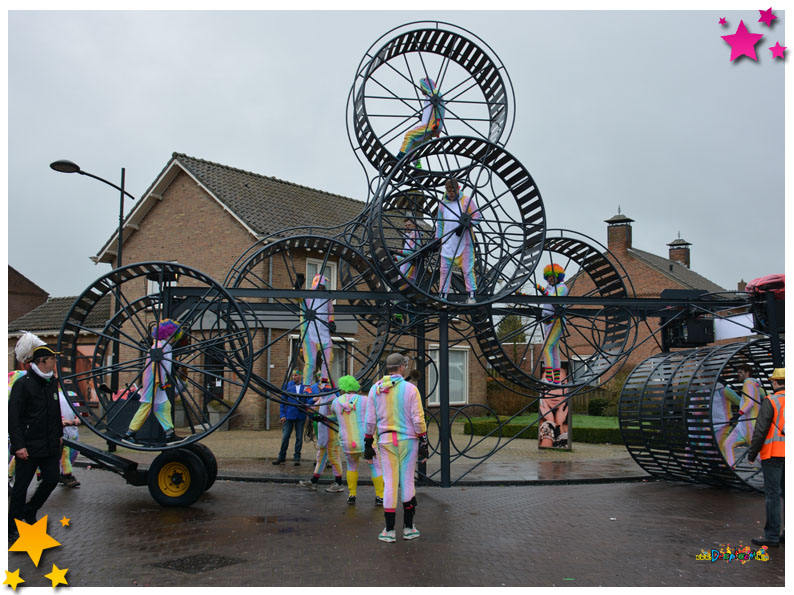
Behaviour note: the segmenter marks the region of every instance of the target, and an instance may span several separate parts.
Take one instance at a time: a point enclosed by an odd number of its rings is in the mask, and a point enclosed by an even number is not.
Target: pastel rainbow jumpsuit
[[[71,475],[73,471],[73,463],[79,454],[76,450],[64,445],[61,458],[61,475]],[[67,399],[63,392],[59,390],[59,396],[62,419],[69,421],[74,420],[77,416],[68,404]],[[71,440],[75,440],[79,439],[79,432],[77,426],[64,426],[63,431],[63,438]]]
[[[429,98],[428,98],[423,101],[422,108],[422,116],[420,125],[406,132],[398,157],[399,158],[424,142],[433,138],[439,137],[442,131],[445,110],[442,101],[434,108]],[[440,100],[442,97],[437,90],[434,81],[428,78],[422,78],[418,83],[426,96],[437,96]]]
[[[560,384],[561,366],[559,344],[563,331],[564,317],[553,316],[554,310],[551,305],[545,304],[542,306],[543,318],[548,321],[543,324],[544,344],[542,352],[546,382]],[[547,296],[568,296],[568,287],[562,282],[555,284],[549,283],[545,289],[538,285],[537,288]]]
[[[739,406],[742,400],[731,387],[725,385],[721,382],[718,382],[713,392],[711,406],[711,419],[714,432],[719,448],[725,457],[727,462],[732,465],[734,461],[733,459],[732,448],[729,448],[729,437],[733,428],[731,426],[729,422],[732,416],[731,403]]]
[[[748,378],[743,382],[741,401],[739,405],[740,415],[738,423],[732,430],[725,440],[723,452],[727,462],[730,466],[734,466],[736,458],[735,451],[736,446],[744,444],[749,448],[754,427],[760,407],[760,403],[767,393],[755,378]]]
[[[133,432],[137,432],[143,425],[150,412],[153,410],[155,417],[163,429],[167,433],[174,428],[171,417],[171,405],[166,390],[171,387],[170,380],[172,365],[171,355],[172,347],[169,340],[157,340],[155,347],[162,350],[164,360],[155,365],[147,355],[143,379],[143,386],[140,392],[140,405],[128,428]]]
[[[472,219],[472,223],[476,225],[481,221],[482,216],[473,198],[465,196],[458,190],[456,197],[451,197],[446,193],[438,208],[438,215],[435,233],[435,238],[441,240],[440,257],[440,278],[439,283],[440,293],[444,298],[448,294],[451,280],[450,268],[454,265],[460,268],[463,274],[467,292],[472,296],[476,292],[477,286],[474,270],[475,255],[473,231],[471,228],[464,230],[459,236],[456,231],[464,214],[469,214]]]
[[[346,457],[347,467],[346,477],[349,496],[357,496],[358,468],[359,462],[364,450],[364,445],[366,414],[370,401],[368,395],[359,395],[355,393],[346,393],[336,398],[331,405],[331,418],[338,422],[339,432],[339,442]],[[384,484],[381,467],[380,459],[377,455],[369,464],[371,476],[377,497],[383,498]]]
[[[305,300],[301,312],[301,320],[303,355],[305,360],[303,379],[305,384],[311,385],[313,381],[313,375],[316,367],[318,350],[322,351],[321,369],[323,378],[330,378],[330,368],[332,360],[332,342],[329,325],[334,320],[332,300],[326,299],[310,298]],[[326,284],[325,279],[319,279],[319,275],[315,275],[311,289],[315,291],[321,283]],[[313,320],[309,320],[306,315],[310,310],[316,314]]]
[[[337,483],[341,483],[342,469],[339,453],[339,443],[337,431],[322,422],[318,422],[316,446],[317,446],[316,461],[314,472],[314,478],[319,478],[326,466],[327,461],[331,463],[334,477],[337,478]],[[315,405],[319,404],[319,413],[325,417],[330,417],[330,404],[337,395],[325,395],[314,399]]]
[[[413,229],[406,233],[402,251],[398,261],[406,258],[413,254],[419,246],[420,237],[419,230]],[[411,281],[416,280],[417,272],[416,260],[411,260],[400,265],[400,271],[405,278]]]
[[[415,504],[415,493],[414,476],[418,453],[418,436],[427,431],[419,390],[400,375],[387,375],[375,384],[369,392],[369,398],[372,405],[366,409],[366,436],[378,435],[378,447],[384,481],[383,504],[385,513],[395,514],[398,497],[407,511],[410,507],[412,518]]]

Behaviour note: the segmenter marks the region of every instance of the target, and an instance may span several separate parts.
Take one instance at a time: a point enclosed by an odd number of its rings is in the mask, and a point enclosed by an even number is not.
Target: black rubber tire
[[[218,468],[217,459],[209,448],[203,444],[198,442],[194,442],[185,447],[199,456],[204,464],[207,475],[205,491],[209,490],[214,483],[218,472]]]
[[[186,507],[192,505],[205,490],[207,482],[207,471],[201,457],[191,450],[184,448],[179,448],[172,450],[164,451],[155,458],[147,473],[147,482],[150,493],[156,502],[162,506],[171,507]]]

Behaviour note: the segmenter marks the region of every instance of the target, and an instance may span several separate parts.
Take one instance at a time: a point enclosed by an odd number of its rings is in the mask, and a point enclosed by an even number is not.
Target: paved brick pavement
[[[772,550],[769,562],[707,562],[694,559],[701,549],[737,544],[759,534],[765,503],[760,494],[667,482],[644,482],[586,485],[419,488],[416,524],[423,534],[418,540],[385,545],[375,539],[383,524],[382,508],[374,508],[372,487],[360,488],[358,506],[347,506],[345,495],[313,492],[294,484],[219,481],[189,509],[169,509],[156,506],[146,488],[127,486],[122,478],[103,470],[80,470],[81,488],[57,488],[46,505],[51,533],[63,546],[45,551],[38,569],[24,553],[8,553],[8,570],[20,569],[26,583],[19,588],[51,585],[43,576],[55,565],[69,569],[67,576],[70,586],[491,586],[685,586],[784,586],[784,547]],[[57,520],[65,515],[71,519],[70,527],[61,527]],[[212,562],[224,561],[230,564],[212,570]]]

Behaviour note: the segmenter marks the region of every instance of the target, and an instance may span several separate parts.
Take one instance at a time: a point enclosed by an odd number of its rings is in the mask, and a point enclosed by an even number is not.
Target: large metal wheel
[[[164,262],[144,262],[116,269],[96,281],[77,298],[66,317],[58,341],[60,381],[64,391],[75,391],[70,402],[87,427],[107,440],[126,447],[142,450],[161,450],[191,443],[208,434],[228,419],[244,396],[249,383],[252,361],[251,337],[243,311],[225,289],[205,274],[186,266]],[[171,369],[163,380],[173,416],[177,405],[184,410],[185,422],[178,432],[185,437],[180,443],[166,445],[163,429],[151,411],[143,426],[136,434],[134,444],[122,440],[132,418],[138,410],[140,393],[144,390],[144,373],[150,361],[168,361]],[[153,345],[151,329],[167,318],[177,321],[184,336],[173,346],[169,357]],[[86,321],[92,313],[103,315],[115,310],[99,333],[87,326]],[[217,422],[211,421],[208,409],[210,402],[224,413]]]
[[[483,359],[501,378],[518,387],[543,393],[551,387],[544,379],[542,352],[549,340],[547,334],[557,320],[561,323],[561,331],[557,345],[561,362],[567,362],[568,374],[554,388],[570,389],[597,386],[609,380],[627,358],[635,342],[637,321],[627,310],[619,306],[598,304],[597,299],[609,300],[633,297],[633,288],[626,272],[616,259],[609,258],[607,249],[591,238],[568,230],[547,230],[541,259],[522,289],[523,294],[542,297],[546,284],[543,275],[543,268],[554,263],[564,268],[568,295],[594,299],[596,303],[589,306],[568,307],[562,304],[531,306],[495,304],[486,309],[479,309],[469,314]]]
[[[540,260],[546,226],[545,211],[538,187],[527,169],[504,149],[487,141],[464,137],[443,137],[424,144],[412,153],[425,164],[422,171],[409,167],[404,160],[385,177],[379,188],[369,222],[372,258],[387,283],[415,303],[436,308],[465,308],[466,290],[460,270],[453,268],[451,285],[446,298],[442,297],[440,283],[441,245],[447,243],[456,247],[473,233],[474,241],[474,269],[477,305],[491,303],[514,292],[524,284]],[[471,197],[474,215],[466,213],[460,219],[461,225],[444,231],[442,237],[435,239],[436,223],[447,179],[456,178],[463,196]],[[419,236],[416,246],[406,251],[409,222],[413,223]]]
[[[736,366],[749,363],[753,370],[752,376],[760,382],[767,392],[771,391],[770,375],[773,369],[770,339],[759,339],[754,341],[734,343],[655,355],[641,362],[628,377],[621,393],[618,412],[621,432],[629,453],[644,470],[660,478],[742,488],[763,489],[763,478],[759,462],[749,463],[746,458],[754,418],[731,422],[729,411],[738,412],[738,407],[731,405],[726,393],[729,388],[737,395],[742,395],[742,383],[737,376]]]
[[[425,97],[419,82],[422,77],[434,81],[438,93],[429,96],[434,110],[443,110],[443,125],[435,132],[436,136],[464,135],[491,142],[505,144],[510,135],[515,115],[515,99],[510,79],[499,57],[485,42],[469,31],[448,23],[436,22],[413,22],[393,29],[382,36],[368,49],[358,68],[348,99],[347,126],[351,144],[362,164],[366,162],[380,170],[385,163],[393,161],[400,150],[406,132],[420,124]]]
[[[363,379],[378,361],[388,336],[389,323],[387,302],[356,297],[356,292],[383,291],[384,286],[367,259],[359,252],[340,240],[321,236],[297,236],[264,245],[228,275],[230,290],[301,290],[302,298],[260,297],[255,293],[238,296],[247,309],[255,313],[256,325],[262,336],[254,353],[255,362],[272,364],[280,372],[267,376],[253,375],[254,384],[264,391],[262,395],[277,399],[288,381],[290,371],[297,369],[305,374],[329,371],[334,386],[339,375],[350,374]],[[333,327],[321,312],[331,300],[318,290],[316,299],[311,288],[313,278],[317,273],[329,279],[328,289],[346,292],[344,296],[335,298],[333,305],[334,314]],[[308,365],[303,340],[306,333],[330,337],[333,342],[332,358],[328,358],[322,348],[316,349],[314,365]]]

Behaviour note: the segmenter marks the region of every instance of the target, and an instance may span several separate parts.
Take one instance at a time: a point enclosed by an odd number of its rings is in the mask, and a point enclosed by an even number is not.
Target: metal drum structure
[[[370,165],[380,172],[385,165],[395,163],[405,133],[417,124],[422,115],[424,96],[420,78],[432,79],[437,90],[430,98],[433,107],[443,109],[443,122],[434,136],[464,135],[493,143],[506,143],[511,133],[515,115],[515,99],[510,79],[500,59],[486,43],[471,32],[449,23],[420,21],[406,24],[388,31],[367,50],[358,67],[348,99],[347,112],[347,126],[350,143],[362,166]]]
[[[526,405],[514,418],[554,390],[567,398],[607,381],[635,347],[638,321],[679,306],[682,313],[696,307],[713,314],[745,304],[742,298],[702,300],[639,300],[619,262],[599,242],[570,230],[547,230],[546,213],[538,185],[525,166],[505,148],[515,117],[515,100],[508,72],[495,52],[472,32],[444,22],[413,22],[388,31],[367,50],[356,71],[347,102],[347,137],[367,177],[367,201],[354,219],[332,227],[293,227],[254,242],[232,265],[222,285],[192,267],[165,262],[147,262],[124,266],[103,276],[77,298],[64,323],[58,340],[62,388],[76,394],[71,404],[89,428],[113,445],[161,453],[144,473],[131,461],[78,444],[78,451],[113,468],[134,485],[148,485],[153,497],[163,505],[190,505],[218,475],[214,455],[198,441],[231,418],[247,391],[272,402],[284,402],[289,372],[296,369],[312,379],[319,369],[334,381],[347,368],[365,387],[379,378],[387,352],[401,351],[413,359],[423,400],[436,395],[440,408],[426,411],[432,452],[440,466],[434,472],[419,467],[421,479],[447,487],[467,476],[474,466],[452,479],[451,466],[454,461],[476,461],[475,467],[517,437],[502,438],[503,419],[489,436],[451,437],[452,422],[496,415],[487,405],[470,404],[450,409],[450,347],[470,348],[486,372],[526,398]],[[751,361],[765,380],[772,366],[763,341],[654,356],[634,370],[621,396],[621,429],[634,458],[649,472],[669,478],[755,486],[757,471],[741,462],[731,469],[720,455],[709,403],[719,382],[736,384],[732,367],[739,361]],[[173,369],[166,383],[170,404],[183,408],[188,435],[170,444],[152,415],[131,444],[124,438],[148,365],[167,360]],[[542,344],[546,325],[554,318],[564,321],[559,353],[576,369],[561,383],[544,381],[537,361],[525,363],[531,344]],[[450,265],[450,288],[443,292],[439,273],[444,245],[464,236],[470,240],[476,291],[469,297],[463,271]],[[185,335],[166,356],[151,340],[151,326],[167,318],[177,321]],[[544,297],[542,267],[552,262],[566,269],[569,296]],[[459,185],[461,201],[454,228],[437,232],[447,183]],[[342,347],[348,367],[336,369],[327,352],[329,340]],[[85,324],[90,313],[112,312],[100,333]],[[509,316],[519,320],[511,334],[500,335],[497,328]],[[326,277],[329,287],[312,286],[314,276]],[[419,120],[433,116],[413,141]],[[99,408],[85,407],[93,394],[99,398]],[[88,362],[80,349],[90,349],[93,354]],[[675,322],[676,314],[663,319],[663,325]]]
[[[753,369],[753,375],[767,391],[771,391],[770,377],[773,367],[770,339],[757,340],[654,355],[638,365],[628,377],[621,393],[619,404],[620,429],[625,443],[633,458],[643,469],[660,478],[742,488],[762,489],[763,478],[759,461],[751,465],[746,459],[747,443],[731,445],[731,433],[736,431],[725,412],[727,405],[725,392],[728,388],[740,395],[743,387],[736,375],[736,365],[749,364]]]

